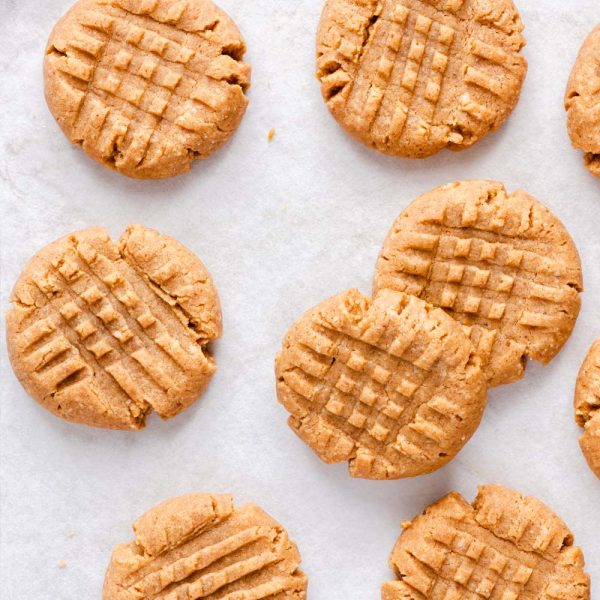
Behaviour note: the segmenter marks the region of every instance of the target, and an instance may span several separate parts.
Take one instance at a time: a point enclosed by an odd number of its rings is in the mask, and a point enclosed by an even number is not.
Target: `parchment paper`
[[[472,500],[480,483],[500,483],[540,497],[565,519],[585,553],[589,572],[600,590],[600,483],[587,468],[577,442],[580,432],[573,420],[572,397],[577,371],[592,341],[600,335],[600,248],[599,239],[600,183],[584,170],[581,154],[569,147],[562,101],[568,75],[583,38],[600,19],[598,0],[518,0],[529,42],[525,52],[530,68],[520,103],[503,129],[462,154],[444,153],[422,162],[380,156],[350,140],[328,114],[314,76],[314,37],[323,0],[220,0],[246,35],[253,72],[250,108],[237,135],[221,153],[195,166],[191,174],[163,182],[134,182],[96,165],[66,141],[44,103],[41,71],[45,42],[54,22],[69,8],[70,0],[0,0],[3,51],[0,58],[0,194],[2,209],[2,311],[7,308],[9,291],[26,261],[45,244],[76,229],[102,224],[117,238],[129,222],[140,222],[173,236],[194,250],[213,273],[223,303],[225,336],[213,347],[220,369],[200,403],[169,423],[152,418],[145,431],[135,434],[94,430],[61,422],[30,400],[11,372],[2,341],[1,428],[1,559],[0,594],[1,599],[100,600],[105,568],[114,544],[131,539],[130,524],[143,512],[166,498],[193,491],[232,492],[238,503],[257,502],[282,522],[299,546],[310,581],[310,600],[376,600],[381,583],[392,576],[386,560],[400,529],[400,524],[452,489]],[[546,368],[531,364],[523,382],[492,391],[482,427],[453,464],[430,476],[395,483],[351,480],[344,465],[323,465],[286,426],[286,413],[275,401],[273,361],[285,331],[307,308],[352,286],[368,293],[378,250],[393,220],[414,197],[438,185],[463,178],[489,178],[503,180],[509,189],[525,188],[559,215],[577,242],[584,266],[586,290],[578,326],[563,352]],[[266,141],[270,128],[277,129],[273,143]]]

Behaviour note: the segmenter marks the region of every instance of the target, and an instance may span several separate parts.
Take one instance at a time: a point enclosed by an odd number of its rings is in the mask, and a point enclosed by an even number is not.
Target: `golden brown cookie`
[[[459,324],[443,312],[412,296],[392,291],[384,291],[373,302],[354,289],[328,300],[306,313],[288,332],[276,361],[277,391],[279,401],[291,414],[289,425],[327,464],[348,461],[351,476],[373,479],[396,479],[430,473],[451,461],[477,429],[486,404],[486,384],[478,359],[473,358],[471,345]]]
[[[385,583],[382,589],[382,600],[458,600],[462,599],[533,600],[590,600],[590,580],[584,569],[584,559],[581,549],[573,546],[573,535],[558,516],[538,500],[499,486],[482,486],[472,506],[457,493],[452,493],[426,509],[424,514],[403,525],[404,529],[390,557],[390,565],[399,580]]]
[[[446,147],[456,151],[467,148],[503,123],[517,104],[527,69],[527,62],[519,53],[525,44],[522,23],[512,0],[327,0],[320,23],[317,45],[317,76],[321,83],[322,95],[335,118],[346,131],[363,144],[388,154],[423,159]]]
[[[284,600],[302,600],[306,598],[307,578],[299,569],[301,560],[297,547],[289,538],[287,532],[271,517],[255,505],[246,505],[236,509],[232,497],[224,495],[193,494],[170,500],[151,509],[134,524],[135,541],[115,547],[105,580],[103,600],[257,600],[261,599]]]
[[[582,450],[592,471],[600,478],[600,340],[597,340],[590,350],[584,362],[578,375],[575,396],[576,421],[586,431],[579,440]]]
[[[243,38],[231,18],[209,0],[79,0],[57,24],[49,39],[45,61],[45,91],[50,110],[71,142],[81,145],[88,155],[104,165],[131,177],[147,179],[170,177],[189,170],[194,159],[208,157],[230,138],[240,123],[248,102],[245,92],[250,84],[250,67],[241,61],[246,50]]]
[[[600,71],[598,67],[600,60],[600,26],[597,26],[585,41],[581,49],[571,74],[568,84],[565,97],[565,105],[568,115],[568,129],[571,140],[574,147],[582,150],[586,153],[584,158],[587,169],[596,176],[600,177]]]
[[[198,258],[174,239],[139,225],[129,226],[117,244],[113,243],[105,229],[91,228],[62,238],[43,249],[26,266],[11,295],[12,308],[7,314],[7,339],[10,358],[16,375],[30,395],[44,407],[66,420],[98,427],[135,430],[143,427],[148,413],[154,409],[164,420],[173,417],[196,401],[217,368],[205,347],[221,335],[221,315],[218,297],[210,276]]]
[[[580,307],[579,294],[583,287],[580,259],[573,241],[558,218],[531,196],[520,190],[509,195],[501,183],[490,181],[463,181],[440,187],[418,198],[398,218],[388,235],[377,263],[374,290],[393,289],[413,294],[446,311],[465,326],[480,357],[490,386],[516,381],[522,377],[528,358],[547,363],[558,353],[572,332]]]

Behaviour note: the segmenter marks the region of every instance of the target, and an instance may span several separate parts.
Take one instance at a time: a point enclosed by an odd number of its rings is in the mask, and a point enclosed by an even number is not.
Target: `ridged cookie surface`
[[[307,578],[300,570],[300,556],[295,544],[290,540],[285,530],[271,517],[255,505],[246,505],[236,509],[232,497],[224,495],[192,494],[168,501],[150,510],[133,525],[136,540],[116,547],[105,580],[103,600],[261,600],[302,600],[306,598]]]
[[[47,102],[53,115],[71,142],[81,145],[87,154],[99,162],[128,176],[145,179],[170,177],[189,170],[193,159],[207,157],[218,149],[233,133],[240,123],[247,105],[246,91],[250,82],[250,68],[242,61],[246,45],[232,19],[209,0],[79,0],[57,24],[49,39],[45,59],[45,86]]]
[[[520,17],[511,0],[327,0],[322,16],[317,41],[317,75],[321,83],[322,95],[336,120],[357,140],[384,153],[415,158],[427,157],[446,147],[457,151],[470,146],[503,123],[516,106],[528,64],[519,53],[525,44]]]
[[[573,535],[559,517],[538,500],[499,486],[484,486],[471,506],[458,493],[452,493],[427,509],[424,514],[407,523],[390,557],[390,565],[399,580],[383,584],[381,600],[478,600],[482,598],[497,600],[590,600],[590,580],[584,569],[584,559],[580,548],[573,546]]]
[[[520,190],[509,195],[501,183],[490,181],[463,181],[440,187],[420,197],[407,207],[394,224],[385,242],[377,263],[373,290],[394,289],[413,294],[443,309],[465,326],[480,357],[490,386],[516,381],[522,377],[528,358],[547,363],[558,353],[571,334],[580,308],[579,294],[583,287],[580,259],[573,240],[555,215],[531,196]]]
[[[154,409],[163,419],[173,417],[196,401],[216,371],[216,365],[206,351],[206,344],[221,336],[221,315],[218,297],[210,276],[198,258],[177,241],[145,227],[133,224],[115,244],[104,229],[92,228],[65,237],[47,246],[29,262],[15,286],[11,297],[12,307],[7,314],[7,339],[10,358],[16,375],[30,395],[54,414],[67,420],[92,426],[119,429],[138,429],[143,427],[148,413]]]
[[[448,463],[466,443],[479,425],[486,403],[486,384],[477,359],[473,360],[471,344],[459,324],[443,312],[412,296],[388,290],[372,301],[354,289],[328,300],[306,313],[288,332],[276,361],[277,391],[279,401],[291,414],[289,425],[326,463],[349,462],[351,476],[375,479],[395,479],[429,473]]]
[[[594,343],[587,356],[578,375],[575,397],[576,422],[586,430],[579,440],[582,450],[592,471],[600,478],[600,339]]]
[[[585,152],[585,164],[589,171],[596,176],[600,177],[600,73],[598,69],[598,63],[600,59],[600,26],[597,26],[585,41],[578,56],[569,80],[565,97],[565,105],[568,115],[568,130],[573,146]]]

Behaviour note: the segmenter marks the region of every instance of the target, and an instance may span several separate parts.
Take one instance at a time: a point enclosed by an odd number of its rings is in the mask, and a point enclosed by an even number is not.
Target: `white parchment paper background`
[[[237,136],[219,155],[196,165],[191,174],[163,182],[134,182],[97,166],[66,141],[44,105],[41,68],[45,42],[54,22],[68,9],[71,0],[0,0],[2,52],[0,59],[0,184],[2,252],[2,311],[6,310],[10,288],[30,256],[48,242],[79,228],[102,224],[117,238],[129,222],[140,222],[173,236],[195,251],[213,273],[223,304],[226,334],[214,347],[220,369],[204,398],[193,408],[168,424],[152,418],[145,431],[135,434],[93,430],[61,422],[32,402],[13,377],[2,341],[1,420],[1,561],[0,596],[3,600],[100,600],[105,567],[115,544],[129,539],[132,520],[157,502],[190,491],[232,492],[239,503],[255,501],[279,519],[298,543],[310,581],[310,600],[376,600],[381,582],[391,577],[386,558],[400,530],[399,524],[454,488],[472,500],[478,484],[498,482],[538,496],[565,518],[585,552],[590,574],[600,590],[600,484],[587,468],[577,445],[579,431],[573,422],[572,397],[577,370],[592,341],[600,335],[600,183],[584,171],[581,155],[569,146],[561,97],[581,40],[600,19],[598,0],[519,0],[528,42],[525,54],[531,65],[519,106],[506,126],[463,154],[446,153],[421,162],[382,157],[349,140],[327,113],[314,78],[314,38],[322,0],[219,0],[235,18],[246,37],[253,74],[250,108]],[[274,393],[273,359],[285,331],[302,312],[327,297],[354,286],[368,293],[377,252],[394,218],[413,198],[432,187],[461,178],[492,178],[504,181],[510,190],[521,187],[538,197],[562,219],[578,244],[584,267],[586,289],[581,317],[569,344],[548,368],[531,365],[523,382],[492,391],[482,427],[456,461],[434,475],[406,481],[378,482],[350,480],[344,465],[326,467],[288,429]],[[270,145],[266,135],[273,126],[278,133]]]

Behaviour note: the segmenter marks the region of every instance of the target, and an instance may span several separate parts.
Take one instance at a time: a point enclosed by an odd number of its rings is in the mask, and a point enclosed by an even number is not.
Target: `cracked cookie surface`
[[[520,190],[509,195],[501,183],[490,181],[462,181],[440,187],[420,197],[407,207],[394,224],[385,242],[377,263],[373,290],[394,289],[413,294],[444,310],[464,325],[480,358],[490,386],[516,381],[523,376],[527,358],[547,363],[560,351],[572,332],[580,309],[580,293],[583,287],[580,259],[573,241],[556,216],[531,196]]]
[[[390,556],[390,565],[399,580],[385,583],[382,589],[382,600],[450,600],[487,598],[497,600],[590,600],[590,580],[584,569],[584,559],[581,549],[574,546],[573,535],[558,516],[538,500],[499,486],[482,486],[472,506],[457,493],[452,493],[426,509],[424,514],[403,525],[404,530]]]
[[[568,116],[568,131],[573,146],[585,152],[584,160],[587,168],[593,175],[600,177],[600,33],[600,26],[597,26],[585,41],[580,51],[570,77],[565,96],[565,106]]]
[[[469,147],[505,121],[517,104],[527,69],[526,61],[519,52],[525,44],[522,34],[523,26],[512,0],[327,0],[320,23],[317,44],[317,76],[321,83],[322,95],[334,117],[347,132],[363,144],[388,154],[414,158],[425,158],[446,147],[456,151]]]
[[[136,430],[143,427],[148,413],[154,409],[163,419],[171,418],[194,403],[208,384],[217,366],[207,351],[207,344],[221,336],[221,314],[218,296],[208,272],[196,256],[174,239],[139,225],[131,225],[116,244],[103,228],[92,228],[61,238],[40,251],[25,267],[11,294],[12,307],[7,314],[7,340],[10,359],[16,375],[29,394],[44,407],[65,420],[103,428]]]
[[[240,123],[248,102],[245,93],[250,84],[250,67],[242,61],[246,48],[242,36],[230,17],[208,0],[79,0],[55,27],[48,42],[44,68],[46,98],[51,112],[71,142],[81,145],[88,155],[104,165],[130,177],[147,179],[171,177],[189,170],[194,159],[208,157],[230,138]]]
[[[428,305],[414,296],[387,290],[372,301],[354,289],[328,300],[306,313],[288,332],[276,361],[277,393],[279,401],[291,414],[289,425],[306,444],[326,463],[348,461],[351,476],[373,479],[396,479],[430,473],[451,461],[478,428],[486,403],[486,384],[477,359],[473,359],[471,344],[459,324],[441,310]]]
[[[580,446],[592,471],[600,478],[600,340],[597,340],[592,346],[581,367],[577,380],[575,395],[576,422],[586,430],[580,439]]]
[[[117,546],[114,551],[104,584],[103,600],[204,600],[306,600],[307,578],[300,570],[301,559],[297,548],[281,525],[257,506],[247,505],[238,508],[234,506],[232,497],[225,495],[192,494],[170,500],[151,509],[134,524],[135,541]]]

